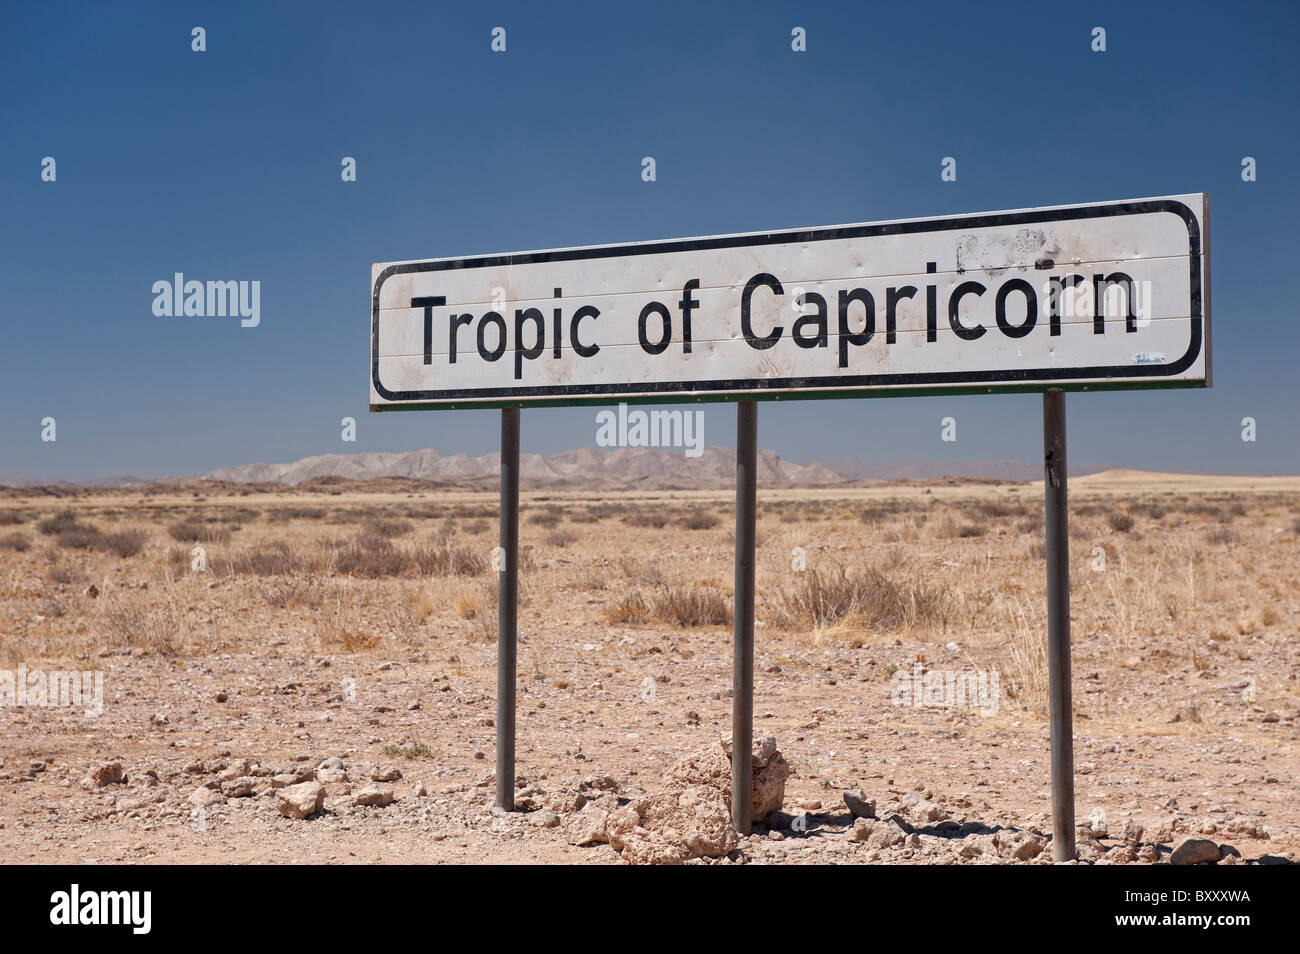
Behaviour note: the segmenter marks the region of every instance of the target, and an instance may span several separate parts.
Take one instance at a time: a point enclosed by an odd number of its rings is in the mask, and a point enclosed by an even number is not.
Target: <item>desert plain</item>
[[[516,812],[494,813],[497,497],[489,488],[408,480],[321,480],[291,486],[210,481],[121,488],[0,489],[0,672],[102,672],[102,706],[0,705],[0,850],[9,863],[615,863],[639,860],[703,863],[1051,863],[1042,484],[946,479],[759,490],[755,728],[786,764],[780,810],[762,817],[749,838],[721,839],[711,803],[688,811],[633,851],[604,829],[620,810],[680,792],[684,761],[715,758],[730,735],[734,497],[727,488],[686,490],[526,489],[522,495]],[[1076,801],[1081,864],[1168,862],[1181,842],[1198,841],[1196,860],[1230,864],[1282,863],[1300,858],[1300,478],[1204,477],[1109,471],[1072,480],[1070,545]],[[305,810],[285,809],[285,789],[313,788]],[[984,687],[979,699],[944,693],[955,681]]]

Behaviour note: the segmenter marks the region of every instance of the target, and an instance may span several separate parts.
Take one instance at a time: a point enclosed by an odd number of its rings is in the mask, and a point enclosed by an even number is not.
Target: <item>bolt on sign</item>
[[[915,394],[1208,386],[1209,378],[1207,195],[1193,195],[802,229],[381,264],[372,267],[371,409],[552,405],[582,403],[792,399]]]

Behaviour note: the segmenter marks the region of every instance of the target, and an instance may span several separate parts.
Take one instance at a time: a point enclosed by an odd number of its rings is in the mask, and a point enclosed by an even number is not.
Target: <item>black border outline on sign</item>
[[[1135,378],[1172,376],[1191,366],[1200,354],[1203,333],[1202,274],[1202,237],[1196,216],[1186,204],[1169,198],[1088,206],[963,216],[943,219],[831,227],[726,237],[702,238],[528,253],[515,253],[428,262],[411,262],[389,266],[376,278],[372,294],[372,382],[377,393],[389,402],[467,402],[472,406],[487,406],[488,401],[537,398],[539,403],[631,395],[705,401],[734,401],[744,391],[796,392],[862,390],[866,394],[879,394],[891,383],[905,386],[957,384],[979,386],[992,382],[1007,382],[1020,391],[1026,383],[1114,377]],[[511,388],[392,392],[379,381],[378,331],[380,292],[384,281],[395,274],[615,257],[897,235],[1161,212],[1175,214],[1185,222],[1189,238],[1191,338],[1186,354],[1169,364],[1002,370],[979,372],[935,372],[824,377],[584,385],[555,385]],[[403,405],[371,405],[375,410]]]

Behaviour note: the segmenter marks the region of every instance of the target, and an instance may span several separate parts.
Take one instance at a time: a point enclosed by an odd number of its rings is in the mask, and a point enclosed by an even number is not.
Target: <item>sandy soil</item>
[[[723,609],[732,589],[731,498],[727,493],[525,493],[517,764],[525,810],[502,817],[490,811],[495,705],[495,498],[481,493],[367,494],[352,484],[335,494],[94,493],[52,498],[20,491],[0,504],[0,670],[102,670],[103,712],[93,717],[70,707],[0,707],[0,852],[16,862],[619,862],[609,844],[571,845],[576,804],[612,790],[624,801],[662,789],[664,773],[683,756],[730,735],[731,643]],[[773,735],[792,768],[782,813],[721,862],[1008,862],[996,832],[1050,833],[1040,491],[1033,485],[943,482],[853,489],[760,491],[756,733]],[[1189,834],[1234,847],[1246,861],[1294,858],[1300,849],[1297,722],[1300,718],[1300,479],[1177,478],[1110,473],[1072,481],[1072,615],[1078,818],[1106,836],[1081,854],[1098,863],[1160,858]],[[998,675],[993,705],[899,704],[900,678],[923,672]],[[344,760],[346,777],[327,776],[325,810],[304,821],[282,816],[274,776],[307,775],[331,755]],[[895,813],[910,837],[858,841],[842,792],[859,787],[876,803],[879,829]],[[234,767],[252,788],[197,809],[191,795]],[[834,603],[839,567],[859,582],[841,614],[807,615],[812,589]],[[124,783],[82,783],[90,768],[118,760]],[[385,807],[353,804],[367,784],[393,791]]]

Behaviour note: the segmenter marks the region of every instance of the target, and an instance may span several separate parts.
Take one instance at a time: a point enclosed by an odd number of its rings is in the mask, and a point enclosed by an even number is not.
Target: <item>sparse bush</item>
[[[1134,527],[1134,519],[1130,514],[1117,511],[1111,511],[1107,518],[1110,527],[1117,532],[1127,533]]]
[[[302,606],[313,609],[319,609],[323,599],[320,580],[314,577],[296,573],[292,574],[266,575],[256,583],[256,589],[266,603],[272,607],[283,609],[292,606]]]
[[[254,522],[260,515],[260,511],[248,508],[239,507],[218,511],[207,518],[209,522],[217,522],[232,525],[232,529],[237,529],[239,525]]]
[[[654,621],[681,626],[721,625],[732,621],[731,602],[719,591],[707,587],[688,586],[684,587],[662,587],[648,597],[638,590],[631,590],[605,608],[606,620],[616,623],[639,624]]]
[[[274,523],[281,523],[296,519],[323,519],[328,512],[323,508],[301,507],[284,507],[270,510],[267,514],[268,520]]]
[[[15,532],[0,538],[0,549],[4,549],[16,552],[26,552],[30,547],[30,540],[26,535]]]
[[[608,578],[602,573],[591,570],[586,572],[580,577],[578,584],[581,589],[591,591],[602,591],[608,588]]]
[[[704,587],[670,587],[661,590],[653,596],[651,611],[656,620],[681,626],[719,625],[732,622],[733,614],[730,601],[719,591]]]
[[[902,629],[919,623],[932,624],[946,620],[950,609],[948,590],[914,585],[903,585],[874,570],[851,572],[840,566],[830,570],[811,569],[799,574],[796,582],[779,593],[774,604],[774,620],[778,625],[790,628],[809,626],[817,628],[855,619],[868,626],[885,629]]]
[[[399,537],[409,533],[413,530],[413,525],[409,522],[404,520],[380,518],[372,518],[366,523],[365,532],[372,535],[385,538]]]
[[[563,548],[575,542],[579,539],[578,535],[572,532],[565,530],[556,530],[548,534],[546,538],[547,544],[558,548]]]
[[[610,623],[637,624],[648,622],[652,616],[650,608],[645,599],[639,591],[634,590],[627,593],[606,607],[604,616]]]
[[[335,572],[344,575],[353,575],[371,578],[377,578],[401,575],[407,568],[410,562],[407,555],[385,538],[373,535],[362,535],[353,541],[335,556]]]
[[[168,529],[169,535],[178,542],[220,543],[229,540],[231,533],[230,529],[205,523],[192,519],[187,519],[172,524]]]
[[[705,511],[695,511],[681,518],[678,523],[682,528],[690,530],[709,530],[719,525],[720,519],[716,514]]]
[[[1157,521],[1163,518],[1168,512],[1165,508],[1153,503],[1141,503],[1130,507],[1129,512],[1136,515],[1142,514],[1153,520]]]
[[[644,510],[639,510],[633,513],[625,515],[622,519],[625,524],[635,527],[660,529],[667,525],[667,516],[661,512]]]
[[[86,578],[86,574],[80,563],[63,564],[57,563],[50,567],[48,577],[50,582],[64,585],[82,583]]]
[[[1018,522],[1016,526],[1017,532],[1023,534],[1038,534],[1040,535],[1044,533],[1044,523],[1042,518],[1038,516],[1027,517]]]
[[[123,558],[128,558],[139,554],[144,548],[148,540],[148,535],[141,531],[123,531],[103,535],[100,540],[99,547]]]
[[[22,511],[12,510],[0,511],[0,525],[15,525],[24,523],[29,519],[30,515]]]
[[[40,521],[37,525],[37,529],[41,534],[55,536],[77,528],[79,524],[76,514],[72,511],[66,510]]]
[[[967,524],[960,527],[958,534],[960,538],[971,538],[983,536],[986,532],[986,528],[980,524]]]
[[[423,742],[416,742],[405,745],[388,744],[383,747],[382,752],[389,757],[400,758],[411,760],[432,758],[434,754],[431,748]]]
[[[88,525],[79,525],[59,533],[56,539],[59,546],[70,549],[80,549],[89,550],[98,549],[102,546],[104,534],[99,529]]]
[[[155,609],[148,606],[124,602],[117,602],[106,606],[103,617],[108,636],[113,643],[157,653],[176,653],[182,644],[183,619],[178,611],[170,605]]]
[[[564,516],[563,512],[557,509],[548,509],[548,510],[533,514],[528,519],[529,523],[548,528],[556,527],[560,523]]]
[[[443,534],[434,540],[433,544],[415,548],[412,553],[412,559],[417,570],[422,576],[474,576],[483,573],[486,568],[486,559],[475,549],[456,545],[450,534]],[[523,563],[521,554],[521,568]]]
[[[223,569],[237,574],[263,577],[294,573],[301,568],[300,560],[290,547],[281,541],[249,550],[239,552],[228,558]]]

